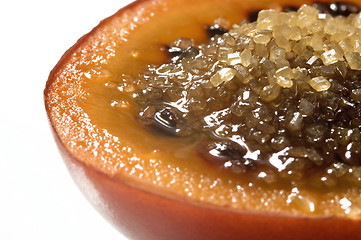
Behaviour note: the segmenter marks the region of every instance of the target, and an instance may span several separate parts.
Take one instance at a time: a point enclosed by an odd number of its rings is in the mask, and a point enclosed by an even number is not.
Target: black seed
[[[207,28],[207,33],[209,37],[210,38],[211,38],[217,35],[222,35],[228,32],[228,30],[222,27],[217,24],[213,24],[215,25],[209,26]]]
[[[178,131],[177,126],[177,120],[176,116],[171,110],[167,109],[164,109],[156,111],[153,117],[152,126],[154,129],[159,131],[164,134],[173,136],[177,134]]]
[[[343,149],[338,153],[343,162],[350,166],[360,166],[361,156],[361,147],[359,143],[350,143],[346,148],[350,150]]]
[[[294,12],[298,10],[298,7],[294,6],[290,6],[292,5],[283,7],[282,11],[285,12]]]
[[[333,119],[334,124],[340,127],[343,127],[348,128],[350,123],[351,119],[347,111],[348,110],[339,111],[335,113],[334,120]]]
[[[167,52],[171,58],[173,58],[181,55],[181,54],[186,50],[178,47],[172,46],[173,47],[167,46],[166,48]]]
[[[320,12],[325,13],[331,14],[333,16],[347,16],[351,14],[352,13],[357,13],[361,10],[360,9],[357,5],[352,3],[339,2],[325,3],[321,2],[317,2],[312,5],[320,11]]]
[[[197,56],[199,53],[199,49],[195,47],[191,46],[189,46],[181,55],[182,59],[183,57],[187,57],[188,58]]]
[[[166,108],[158,109],[152,106],[148,106],[144,111],[140,113],[140,117],[139,122],[150,129],[159,134],[170,136],[175,136],[179,134],[181,132],[179,128],[180,122],[179,124],[180,121],[177,115],[173,110]]]
[[[327,13],[333,15],[333,13],[331,9],[330,8],[330,4],[328,3],[320,2],[316,2],[313,4],[313,8],[314,7],[320,11],[322,13]]]
[[[169,110],[167,109],[162,109],[164,110],[157,111],[154,115],[154,119],[160,126],[164,126],[166,128],[175,128],[177,124],[176,123],[176,118],[174,114]]]
[[[258,15],[258,14],[261,10],[258,9],[258,10],[251,11],[248,15],[248,19],[250,22],[254,22],[257,21]]]
[[[330,9],[335,12],[335,15],[338,15],[347,16],[352,13],[358,13],[360,10],[357,5],[351,3],[335,2],[330,4]]]
[[[189,57],[194,57],[198,55],[199,53],[199,49],[196,49],[198,48],[192,46],[188,46],[186,49],[174,46],[166,46],[162,48],[171,59],[174,63],[175,62],[182,59],[182,58]]]
[[[171,60],[174,62],[177,62],[183,59],[184,58],[189,58],[197,56],[199,53],[199,49],[195,47],[191,46],[190,45],[187,49],[177,48],[179,47],[174,48],[174,56]]]
[[[218,141],[216,142],[211,142],[200,146],[200,151],[199,151],[202,157],[207,161],[216,166],[234,171],[235,172],[246,172],[249,168],[254,166],[253,161],[243,158],[247,152],[245,148],[235,143],[227,141]]]

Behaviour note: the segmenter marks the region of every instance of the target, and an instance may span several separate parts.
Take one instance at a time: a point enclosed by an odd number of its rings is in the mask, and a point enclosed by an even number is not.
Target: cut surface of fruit
[[[358,235],[353,239],[361,239],[360,225],[361,213],[361,187],[355,186],[322,187],[318,188],[273,184],[251,179],[247,176],[217,168],[203,160],[196,148],[201,142],[192,138],[181,138],[168,136],[178,130],[174,121],[175,117],[171,111],[162,110],[152,114],[156,117],[153,124],[159,127],[168,126],[166,134],[156,134],[140,124],[134,94],[140,88],[135,83],[139,75],[146,70],[148,64],[159,65],[170,60],[166,52],[166,47],[180,37],[194,39],[196,45],[208,41],[209,34],[220,33],[225,29],[224,22],[218,20],[221,27],[210,29],[216,19],[224,19],[231,24],[238,23],[248,18],[250,12],[260,9],[279,9],[290,4],[285,0],[275,1],[205,0],[194,1],[188,0],[146,0],[136,2],[121,10],[113,16],[101,22],[99,26],[79,40],[62,58],[51,73],[45,91],[45,102],[49,118],[61,150],[67,160],[68,166],[74,176],[85,174],[108,207],[125,208],[121,210],[111,210],[110,217],[115,224],[128,226],[132,230],[141,217],[133,202],[132,208],[136,215],[124,210],[132,200],[130,196],[137,197],[134,201],[140,206],[146,206],[147,198],[151,207],[163,204],[165,213],[158,209],[160,213],[148,212],[144,216],[154,216],[163,220],[170,216],[170,209],[174,206],[173,218],[178,215],[183,220],[194,210],[200,215],[190,222],[196,224],[196,218],[203,221],[207,217],[214,217],[221,221],[227,218],[243,222],[250,220],[250,224],[277,222],[264,233],[274,232],[274,237],[279,237],[288,230],[281,226],[288,219],[299,218],[300,226],[309,227],[306,222],[313,220],[324,230],[338,224],[345,230],[344,235],[352,237]],[[153,232],[149,235],[141,231],[143,239],[168,239]],[[324,235],[338,237],[342,236],[340,228],[334,228]],[[121,217],[113,214],[121,214],[135,221],[128,224]],[[218,232],[214,229],[216,238],[227,227],[222,225]],[[238,152],[232,148],[227,154],[237,157]],[[296,229],[297,221],[291,220],[289,228]],[[267,173],[258,173],[255,178],[267,177]],[[292,3],[299,7],[302,3],[313,4],[309,1]],[[219,152],[225,156],[221,145],[217,145]],[[315,176],[315,181],[323,181],[321,176]],[[196,230],[194,226],[189,228],[193,235]],[[254,235],[256,230],[252,229],[248,236]],[[228,234],[240,233],[231,229]],[[227,239],[238,239],[230,234]],[[71,169],[81,169],[81,174]],[[125,205],[116,205],[115,201],[121,202]],[[308,231],[306,236],[312,236],[312,231]],[[259,234],[257,240],[267,235]],[[302,104],[307,109],[307,101]],[[353,97],[359,96],[356,90]],[[267,219],[262,221],[263,213]],[[173,47],[174,52],[181,51]],[[145,197],[142,202],[138,197]],[[233,224],[232,229],[238,228]],[[299,239],[294,237],[288,239]]]

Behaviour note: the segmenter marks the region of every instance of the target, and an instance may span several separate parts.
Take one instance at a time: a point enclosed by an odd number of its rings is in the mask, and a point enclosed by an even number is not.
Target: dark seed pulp
[[[161,66],[149,66],[148,71],[139,77],[138,84],[143,87],[134,94],[139,110],[140,122],[155,131],[170,136],[185,136],[206,140],[199,144],[197,151],[204,160],[216,166],[234,173],[255,176],[268,174],[267,183],[279,183],[286,178],[290,186],[328,186],[332,183],[324,183],[325,176],[337,180],[329,181],[336,185],[344,180],[348,183],[361,185],[361,178],[351,173],[361,170],[361,70],[350,69],[346,61],[338,61],[325,65],[319,56],[313,61],[312,47],[306,46],[297,54],[277,47],[277,40],[273,39],[265,44],[261,44],[245,34],[238,36],[236,30],[229,30],[215,24],[206,28],[210,43],[195,46],[191,39],[178,39],[166,49],[172,61]],[[336,2],[332,3],[315,3],[314,6],[322,13],[345,16],[360,11],[357,6],[350,3]],[[256,21],[260,10],[249,13],[249,22]],[[297,10],[296,6],[285,6],[282,11],[289,12]],[[300,78],[288,84],[287,79],[295,74]],[[346,169],[342,176],[333,174],[339,168]],[[314,175],[318,177],[318,182],[314,180]],[[268,33],[264,30],[266,38]],[[291,43],[297,45],[297,41]]]

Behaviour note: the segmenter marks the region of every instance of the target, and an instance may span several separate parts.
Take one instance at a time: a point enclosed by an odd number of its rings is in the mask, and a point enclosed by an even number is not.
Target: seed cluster
[[[321,12],[316,8],[304,5],[296,11],[280,12],[273,10],[260,11],[256,22],[245,21],[226,32],[224,26],[218,23],[208,29],[211,35],[225,33],[213,36],[207,44],[195,46],[193,40],[180,38],[171,44],[167,51],[172,55],[172,61],[160,66],[149,66],[146,72],[140,75],[137,82],[139,90],[133,94],[139,108],[140,122],[168,135],[181,137],[188,136],[205,140],[198,148],[201,156],[208,161],[237,173],[254,175],[259,180],[268,183],[288,182],[292,185],[302,186],[311,184],[316,187],[331,187],[347,183],[361,185],[361,13],[334,17],[330,14]]]

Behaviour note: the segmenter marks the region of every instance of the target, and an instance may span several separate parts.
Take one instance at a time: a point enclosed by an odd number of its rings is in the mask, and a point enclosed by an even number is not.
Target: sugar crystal
[[[328,90],[331,86],[331,84],[325,77],[321,76],[320,77],[316,77],[311,79],[309,83],[312,88],[319,92]]]

